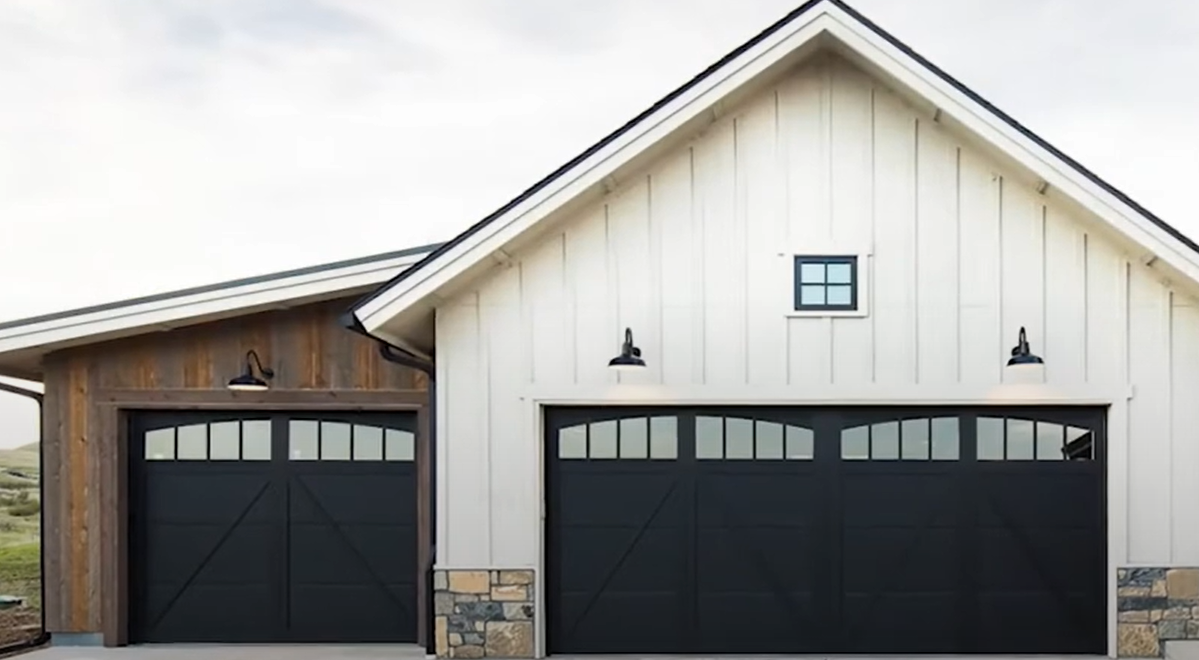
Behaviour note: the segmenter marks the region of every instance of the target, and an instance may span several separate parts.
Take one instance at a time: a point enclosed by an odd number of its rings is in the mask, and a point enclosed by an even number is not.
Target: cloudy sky
[[[0,15],[0,320],[444,240],[496,207],[798,4],[798,0],[89,0],[2,0]],[[1199,67],[1199,3],[1163,0],[1133,5],[1115,0],[850,0],[853,6],[1183,231],[1199,237],[1199,222],[1192,201],[1199,161],[1199,87],[1185,83]],[[0,394],[0,447],[36,438],[36,409],[26,401]]]

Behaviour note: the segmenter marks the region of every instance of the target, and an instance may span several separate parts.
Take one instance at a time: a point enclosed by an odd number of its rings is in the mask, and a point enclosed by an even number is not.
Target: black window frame
[[[858,311],[859,307],[858,302],[859,284],[857,255],[795,255],[793,265],[793,310],[799,312],[814,311]],[[827,290],[830,285],[827,281],[827,265],[846,264],[850,266],[850,280],[847,284],[850,288],[850,300],[848,304],[827,304]],[[826,293],[825,297],[826,303],[818,304],[803,304],[802,299],[802,288],[805,284],[809,286],[823,286]],[[803,266],[813,264],[825,266],[825,277],[823,282],[804,282],[802,275]],[[844,283],[833,283],[834,286],[844,286]]]

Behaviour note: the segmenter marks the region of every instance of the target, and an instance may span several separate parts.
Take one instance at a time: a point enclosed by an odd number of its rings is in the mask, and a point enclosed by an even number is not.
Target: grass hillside
[[[22,598],[23,602],[18,608],[0,609],[0,650],[9,644],[34,639],[41,630],[41,590],[39,516],[40,511],[39,490],[40,477],[38,443],[34,443],[0,451],[0,596],[14,596]]]
[[[38,542],[38,533],[39,493],[38,447],[36,443],[0,451],[0,548]]]

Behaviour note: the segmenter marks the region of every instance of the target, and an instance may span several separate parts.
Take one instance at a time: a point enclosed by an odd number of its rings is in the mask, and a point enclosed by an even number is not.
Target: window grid
[[[814,460],[814,432],[807,428],[770,421],[735,417],[696,416],[696,459],[704,460]]]
[[[678,451],[678,424],[676,416],[653,416],[616,419],[580,424],[558,430],[558,458],[566,460],[676,460]]]
[[[960,454],[959,417],[938,417],[934,418],[912,418],[885,421],[843,429],[841,433],[841,456],[843,460],[959,461]]]
[[[144,432],[144,459],[150,461],[259,461],[270,460],[270,420],[223,420],[155,429]]]
[[[1094,460],[1093,434],[1089,429],[1050,422],[1016,418],[985,416],[976,419],[977,456],[979,461],[1039,461]]]
[[[289,461],[391,461],[410,462],[415,460],[415,436],[412,432],[376,426],[324,420],[289,420]]]
[[[856,256],[796,256],[794,264],[794,310],[799,311],[856,311],[858,307],[858,261]]]

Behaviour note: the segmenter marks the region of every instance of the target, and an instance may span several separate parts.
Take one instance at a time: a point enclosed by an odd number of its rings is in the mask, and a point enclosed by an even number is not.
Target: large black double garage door
[[[136,642],[410,642],[416,641],[416,491],[414,414],[313,414],[307,415],[188,412],[145,412],[132,419],[130,439],[130,640]]]
[[[556,653],[1106,653],[1106,561],[1103,410],[1087,408],[762,408],[715,409],[565,408],[548,411],[548,645]]]

